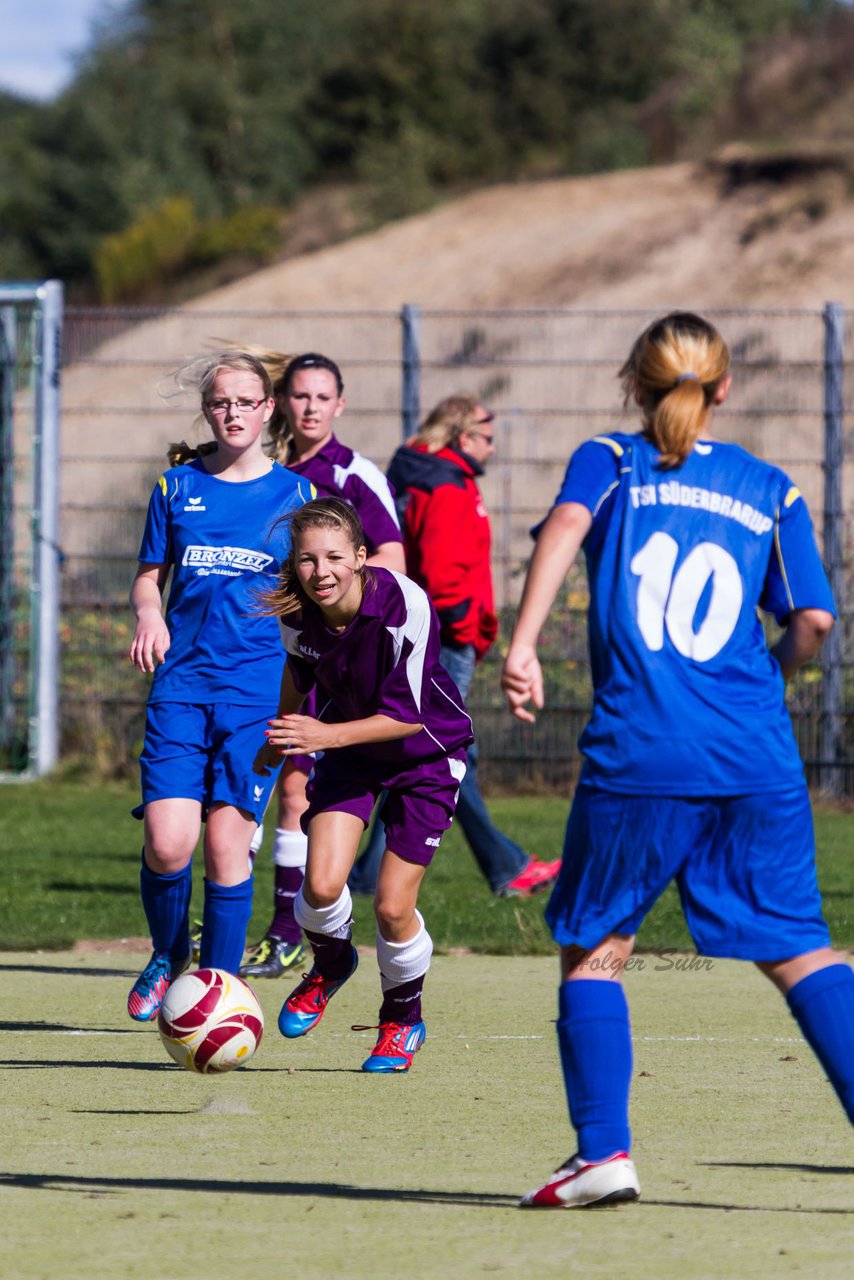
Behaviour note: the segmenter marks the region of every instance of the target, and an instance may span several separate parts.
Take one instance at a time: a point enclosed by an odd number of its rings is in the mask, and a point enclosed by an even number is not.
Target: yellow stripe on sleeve
[[[167,495],[167,482],[165,476],[161,475],[158,482],[164,497],[168,496]]]
[[[783,504],[785,508],[789,508],[801,495],[800,491],[796,486],[792,486],[786,495]]]
[[[593,441],[608,446],[613,450],[617,457],[622,457],[624,450],[622,446],[617,442],[609,437],[598,436],[593,438]]]

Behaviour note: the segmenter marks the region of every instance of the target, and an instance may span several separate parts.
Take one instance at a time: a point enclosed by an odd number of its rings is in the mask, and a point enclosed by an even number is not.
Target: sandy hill
[[[131,556],[139,532],[137,513],[124,520],[116,513],[144,502],[169,439],[192,436],[192,403],[164,403],[157,388],[163,374],[219,336],[293,350],[324,349],[344,364],[350,405],[341,435],[382,464],[400,439],[400,337],[396,313],[403,302],[446,311],[507,311],[482,322],[450,315],[425,328],[424,407],[458,386],[472,386],[498,409],[502,466],[492,468],[486,493],[490,504],[515,511],[501,536],[507,563],[526,542],[529,509],[539,510],[570,447],[618,407],[613,371],[638,328],[638,316],[615,317],[594,325],[583,316],[546,320],[512,314],[523,308],[636,309],[650,316],[665,308],[817,308],[830,299],[854,307],[854,203],[849,202],[847,159],[839,152],[758,157],[728,154],[707,165],[682,164],[582,178],[505,185],[477,192],[379,230],[269,267],[111,338],[66,371],[63,384],[63,540],[67,555],[87,558],[100,547]],[[809,353],[795,321],[787,338],[774,329],[774,350],[792,358],[820,359],[820,325],[809,320]],[[478,376],[462,358],[474,340],[497,367]],[[742,327],[760,352],[772,341],[753,318]],[[577,361],[596,359],[601,368],[560,368],[568,353]],[[793,427],[780,434],[796,438],[799,456],[815,450]],[[769,386],[756,383],[749,404],[768,404]],[[307,312],[356,310],[376,314],[320,318]],[[820,431],[820,415],[811,408],[802,433]],[[96,515],[70,514],[82,504],[98,506]],[[739,333],[737,320],[728,323],[727,336]],[[116,571],[124,592],[126,565]]]
[[[493,308],[539,306],[643,308],[676,302],[697,307],[764,306],[815,306],[832,297],[854,306],[854,205],[847,200],[846,158],[839,153],[781,155],[765,162],[729,153],[704,166],[682,164],[589,177],[498,186],[452,201],[429,212],[310,255],[270,267],[197,301],[200,307],[396,307],[407,301],[435,308]]]

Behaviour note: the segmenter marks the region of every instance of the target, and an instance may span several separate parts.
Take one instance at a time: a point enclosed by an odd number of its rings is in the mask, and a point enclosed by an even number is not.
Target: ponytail
[[[729,368],[729,350],[716,329],[701,317],[689,312],[676,312],[659,319],[639,336],[620,372],[626,404],[635,399],[641,408],[645,435],[659,450],[659,466],[670,470],[683,464],[703,430],[717,391]]]
[[[176,467],[216,452],[218,446],[216,441],[203,442],[194,447],[183,441],[170,443],[167,449],[167,456],[170,467]]]

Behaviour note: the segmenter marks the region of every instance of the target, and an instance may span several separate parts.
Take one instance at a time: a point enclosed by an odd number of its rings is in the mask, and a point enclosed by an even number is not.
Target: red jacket
[[[403,535],[408,574],[426,590],[438,613],[442,643],[454,646],[473,645],[479,658],[488,650],[497,636],[498,624],[495,612],[490,560],[491,534],[488,514],[474,477],[482,472],[473,460],[449,446],[432,455],[421,445],[404,445],[397,450],[388,469],[388,478],[395,492]]]

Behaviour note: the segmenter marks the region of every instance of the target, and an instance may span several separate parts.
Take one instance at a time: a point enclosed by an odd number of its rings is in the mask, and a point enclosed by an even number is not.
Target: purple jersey
[[[386,478],[374,463],[340,443],[333,434],[316,455],[304,461],[295,461],[288,464],[288,470],[308,478],[318,491],[318,497],[331,497],[342,498],[351,504],[357,512],[364,530],[368,555],[373,556],[380,545],[392,542],[403,543],[392,493]]]
[[[342,633],[329,631],[320,608],[308,603],[300,614],[288,614],[281,623],[288,664],[296,688],[303,694],[317,687],[317,719],[330,723],[342,723],[382,714],[402,723],[422,723],[423,729],[409,738],[366,744],[348,749],[382,773],[383,786],[393,786],[396,775],[410,774],[413,766],[457,752],[473,741],[471,721],[455,684],[439,661],[439,631],[436,613],[424,590],[403,575],[379,567],[369,570],[359,613]]]

